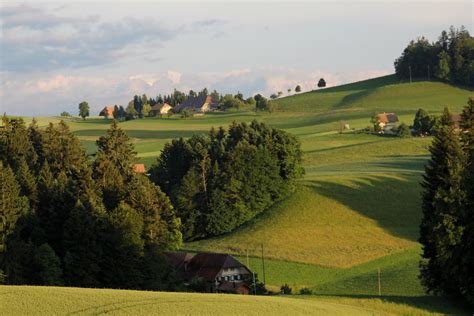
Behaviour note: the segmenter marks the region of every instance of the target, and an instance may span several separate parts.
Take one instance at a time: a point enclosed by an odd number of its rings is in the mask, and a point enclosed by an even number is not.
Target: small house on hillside
[[[145,165],[143,164],[134,164],[133,167],[133,171],[136,173],[144,173],[146,172]]]
[[[167,103],[162,103],[164,104],[156,104],[153,106],[151,108],[152,111],[156,113],[154,114],[167,114],[172,108],[172,106]]]
[[[244,265],[232,256],[228,254],[212,253],[199,253],[195,255],[187,252],[173,252],[166,254],[168,261],[175,269],[178,274],[182,277],[186,284],[189,284],[193,279],[200,278],[204,279],[207,283],[209,292],[220,293],[249,294],[250,290],[247,284],[252,278],[252,272]]]
[[[384,132],[385,133],[390,133],[392,129],[396,126],[399,121],[398,116],[394,113],[387,113],[383,112],[376,115],[377,120],[376,124],[379,126],[380,130]]]
[[[174,111],[178,113],[184,110],[188,110],[192,112],[201,113],[207,112],[213,109],[214,107],[213,101],[211,96],[200,95],[200,96],[193,97],[191,96],[186,99],[183,103],[179,104],[174,107]]]
[[[115,110],[115,106],[108,106],[104,107],[99,114],[99,116],[103,116],[107,119],[112,119],[114,118],[113,114]]]

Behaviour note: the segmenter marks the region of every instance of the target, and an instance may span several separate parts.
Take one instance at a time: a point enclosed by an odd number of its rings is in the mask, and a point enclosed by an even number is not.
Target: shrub
[[[181,112],[181,118],[188,118],[193,116],[193,112],[187,109],[186,109],[182,111]]]
[[[305,287],[305,288],[300,289],[299,293],[301,294],[299,295],[312,295],[312,290],[308,288]]]
[[[280,289],[281,293],[281,294],[288,295],[292,293],[292,288],[290,288],[288,284],[283,284],[285,285],[282,285]]]
[[[395,131],[397,136],[400,137],[409,137],[411,134],[410,128],[404,123],[401,123],[396,129]]]

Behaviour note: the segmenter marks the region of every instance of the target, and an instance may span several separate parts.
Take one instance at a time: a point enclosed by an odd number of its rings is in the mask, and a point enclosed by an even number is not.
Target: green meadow
[[[172,139],[206,132],[212,127],[226,126],[233,121],[241,122],[256,119],[292,133],[300,139],[304,153],[304,165],[306,173],[295,193],[246,225],[227,235],[186,244],[184,248],[193,251],[212,251],[227,252],[237,255],[253,269],[264,279],[260,247],[264,247],[266,284],[276,291],[285,282],[296,291],[304,287],[310,288],[317,297],[288,302],[281,298],[245,298],[249,310],[261,300],[272,300],[271,308],[301,308],[302,314],[308,306],[322,309],[341,305],[377,311],[381,312],[409,314],[436,313],[462,313],[454,303],[425,295],[418,279],[418,265],[421,250],[417,240],[421,215],[420,204],[420,182],[431,138],[398,138],[354,133],[350,131],[339,132],[340,124],[349,124],[351,128],[359,129],[367,126],[374,112],[394,112],[399,115],[400,121],[410,125],[418,108],[423,108],[431,114],[439,114],[447,105],[453,113],[459,113],[473,91],[437,82],[400,83],[394,76],[386,76],[342,86],[298,94],[276,100],[278,110],[272,114],[245,109],[233,112],[209,113],[202,117],[182,119],[178,116],[167,118],[149,118],[119,123],[132,139],[140,162],[150,166],[156,159],[164,145]],[[69,125],[91,155],[95,152],[95,140],[106,132],[110,122],[102,118],[94,117],[83,121],[74,117],[68,120]],[[168,312],[194,304],[170,304],[174,300],[178,302],[189,302],[200,295],[190,294],[143,293],[163,299],[163,310]],[[205,296],[202,307],[225,298],[222,311],[238,303],[241,298],[226,296]],[[143,311],[158,305],[143,300],[129,309],[114,309],[114,312]],[[104,312],[117,305],[115,296],[104,290],[104,300],[111,299],[111,303],[104,302]],[[102,308],[100,304],[84,302],[75,307],[81,313],[80,308]],[[382,298],[374,298],[378,293],[377,269],[381,271]],[[43,126],[60,118],[39,118],[39,124]],[[26,295],[37,295],[26,288],[16,288]],[[344,314],[355,314],[353,310],[340,310]],[[72,307],[64,303],[65,311],[72,311]],[[124,306],[135,304],[131,298]],[[186,314],[186,309],[175,310]],[[299,307],[290,304],[304,304]]]
[[[436,312],[422,304],[418,307],[409,306],[405,301],[397,302],[381,298],[343,298],[330,296],[318,297],[311,296],[298,299],[283,297],[244,296],[219,294],[176,293],[121,290],[49,287],[18,286],[0,286],[0,315],[97,315],[102,314],[125,315],[221,315],[234,314],[257,315],[390,315],[398,314],[415,315],[440,315],[445,312],[463,313],[458,309],[442,309]]]

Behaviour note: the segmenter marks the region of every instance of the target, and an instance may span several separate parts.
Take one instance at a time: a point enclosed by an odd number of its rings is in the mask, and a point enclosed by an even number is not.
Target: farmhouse
[[[199,253],[195,255],[187,252],[175,252],[166,254],[170,264],[175,268],[177,272],[184,280],[188,285],[193,279],[202,278],[208,283],[208,292],[220,293],[249,294],[249,288],[247,284],[252,278],[252,272],[244,265],[237,260],[232,256],[228,254],[212,253]]]
[[[108,106],[104,107],[99,114],[99,116],[103,116],[107,119],[111,119],[115,117],[113,115],[115,108],[115,107],[111,105],[112,106]]]
[[[165,104],[157,104],[151,107],[151,110],[157,114],[167,114],[172,108],[172,106],[167,103],[163,103]]]
[[[182,103],[178,105],[175,106],[174,111],[176,112],[180,112],[184,110],[188,110],[192,112],[202,113],[207,112],[213,109],[214,107],[213,101],[211,96],[200,95],[200,96],[193,97],[191,96]]]
[[[145,165],[143,164],[134,164],[133,167],[133,171],[137,173],[144,173],[146,172]]]
[[[399,121],[398,116],[394,113],[387,113],[383,112],[376,115],[377,120],[376,124],[379,126],[380,130],[386,133],[391,131],[396,126]]]

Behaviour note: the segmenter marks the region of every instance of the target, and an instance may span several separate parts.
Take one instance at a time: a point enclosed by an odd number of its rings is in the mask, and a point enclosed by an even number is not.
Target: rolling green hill
[[[240,122],[256,119],[295,134],[302,144],[306,174],[295,194],[243,227],[228,235],[186,244],[185,248],[197,251],[221,251],[239,255],[245,263],[248,254],[250,267],[258,272],[261,280],[263,272],[260,257],[263,243],[266,260],[266,281],[270,288],[277,290],[281,284],[287,283],[296,290],[303,287],[310,287],[316,294],[349,297],[336,299],[371,305],[372,300],[361,298],[377,294],[377,269],[382,269],[382,293],[387,300],[413,306],[422,306],[428,311],[444,313],[447,301],[426,296],[417,278],[420,247],[417,242],[420,217],[420,182],[424,164],[428,158],[429,137],[401,139],[371,135],[338,132],[341,121],[355,128],[363,128],[369,125],[370,118],[375,111],[396,112],[404,123],[411,124],[416,110],[421,107],[433,114],[439,114],[446,105],[457,114],[466,103],[469,96],[474,95],[473,91],[436,82],[399,83],[395,76],[386,76],[351,84],[294,95],[276,100],[278,111],[272,114],[245,110],[235,112],[209,113],[202,117],[182,119],[177,116],[169,118],[150,118],[119,123],[121,127],[132,137],[139,159],[148,166],[156,159],[165,143],[176,137],[188,137],[193,134],[208,131],[211,127],[225,126],[234,121]],[[91,154],[95,151],[95,140],[107,130],[110,121],[100,118],[91,118],[85,121],[71,118],[69,125]],[[58,118],[40,118],[41,125]]]

